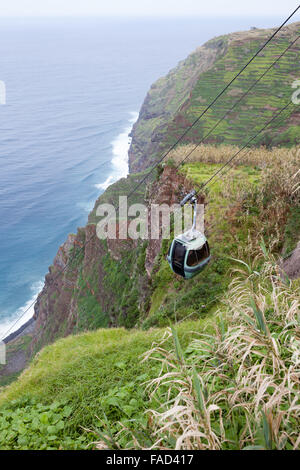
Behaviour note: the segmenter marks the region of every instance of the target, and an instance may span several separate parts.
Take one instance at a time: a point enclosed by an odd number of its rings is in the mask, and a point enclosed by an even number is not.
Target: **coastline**
[[[105,181],[95,186],[103,192],[113,183],[123,177],[127,176],[129,171],[128,152],[131,141],[129,135],[135,122],[138,117],[138,112],[131,111],[129,114],[128,124],[124,128],[120,130],[119,134],[115,137],[111,143],[112,149],[112,157],[111,159],[112,169],[111,173]],[[32,316],[28,319],[17,329],[5,337],[0,340],[7,344],[12,341],[29,333],[33,332],[35,324],[34,311],[32,311]],[[39,293],[43,288],[44,282],[42,282],[34,296],[35,300],[36,300]],[[25,305],[23,308],[32,303],[32,297]]]
[[[17,330],[12,333],[3,339],[1,340],[6,344],[16,339],[30,333],[34,331],[35,323],[36,321],[34,317],[32,317]]]

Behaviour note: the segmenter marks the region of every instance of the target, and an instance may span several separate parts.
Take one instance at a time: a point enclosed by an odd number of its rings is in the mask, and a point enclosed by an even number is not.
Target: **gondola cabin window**
[[[188,254],[187,263],[187,265],[191,267],[199,264],[205,259],[209,256],[209,250],[208,243],[205,243],[201,249],[195,250],[190,250]]]

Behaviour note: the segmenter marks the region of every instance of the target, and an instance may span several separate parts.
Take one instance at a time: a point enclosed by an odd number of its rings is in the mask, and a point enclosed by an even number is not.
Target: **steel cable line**
[[[138,185],[135,190],[143,184],[152,172],[170,153],[184,138],[187,134],[200,120],[215,103],[228,89],[234,82],[262,51],[273,39],[281,30],[284,26],[295,14],[300,8],[300,4],[290,15],[276,30],[270,37],[258,50],[240,70],[228,83],[218,94],[213,100],[202,112],[174,143],[163,155],[149,171],[141,181]]]
[[[252,57],[232,79],[197,118],[185,131],[168,150],[156,163],[149,171],[145,176],[127,196],[129,199],[146,180],[149,176],[166,157],[178,144],[186,135],[200,120],[203,116],[214,104],[227,90],[231,85],[243,72],[253,61],[259,54],[273,39],[281,30],[285,25],[295,14],[299,9],[300,9],[300,4],[276,30],[270,37],[258,50]],[[35,304],[36,300],[35,299],[24,311],[21,315],[11,326],[4,335],[2,339],[7,337],[8,334],[25,315]],[[53,285],[55,281],[59,276],[65,272],[67,268],[70,264],[76,257],[78,253],[68,262],[63,269],[59,271],[55,277],[51,281],[51,285]],[[79,252],[83,250],[96,236],[96,232],[83,245],[80,249]],[[116,211],[120,208],[118,207]]]
[[[217,180],[222,180],[227,173],[232,169],[235,167],[232,164],[225,172],[220,174],[217,176]],[[211,187],[217,181],[213,180],[206,186],[206,189]],[[241,158],[248,154],[252,149],[251,146],[244,154],[239,157]],[[283,122],[287,116],[288,115],[284,115],[281,120],[280,119],[279,125]],[[210,227],[210,231],[215,229],[214,228],[217,226],[217,222]],[[277,116],[278,117],[279,113]],[[296,145],[298,145],[297,143]],[[276,120],[276,117],[275,118]]]
[[[292,104],[290,100],[283,108],[281,108],[279,112],[274,116],[252,137],[248,140],[246,144],[233,155],[228,161],[209,178],[206,182],[199,186],[199,188],[196,192],[196,195],[197,194],[213,180],[216,176],[234,160],[245,148],[249,146],[253,140],[254,140],[279,116]]]
[[[230,165],[226,172],[219,174],[217,178],[218,179],[222,179],[225,175],[229,173],[229,171],[233,169],[235,167],[232,165]],[[253,148],[249,148],[244,154],[239,157],[241,158],[249,153],[252,149]],[[208,188],[211,187],[214,182],[212,180],[207,186]],[[288,115],[288,114],[280,121],[281,124],[284,120]],[[298,145],[298,144],[299,143],[295,144]]]

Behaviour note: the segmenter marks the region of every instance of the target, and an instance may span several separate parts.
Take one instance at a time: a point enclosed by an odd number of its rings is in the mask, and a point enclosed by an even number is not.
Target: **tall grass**
[[[300,282],[282,279],[274,261],[262,246],[264,259],[257,259],[255,268],[243,263],[237,268],[226,301],[226,308],[219,310],[214,334],[196,333],[191,332],[191,340],[187,348],[182,349],[176,331],[171,328],[161,342],[146,353],[142,360],[161,364],[160,375],[147,384],[148,393],[162,403],[161,408],[148,411],[148,425],[143,431],[148,440],[134,436],[134,447],[162,449],[211,449],[300,449],[300,404],[299,400],[300,358]],[[168,347],[166,341],[173,336],[173,348]]]
[[[245,228],[248,233],[248,242],[241,245],[239,255],[243,260],[247,256],[252,258],[260,252],[259,242],[262,237],[268,240],[268,246],[271,251],[284,254],[287,243],[285,229],[287,223],[293,212],[298,213],[300,205],[300,149],[295,148],[289,150],[285,149],[275,149],[271,151],[264,149],[253,149],[249,158],[252,159],[252,165],[263,168],[259,175],[259,184],[247,183],[242,179],[237,178],[237,174],[233,171],[229,172],[223,180],[219,192],[222,197],[229,201],[235,200],[235,207],[230,207],[225,217],[229,219],[234,215],[239,226]],[[290,245],[294,248],[299,240],[299,228],[295,224],[290,229]],[[227,145],[222,148],[216,149],[215,158],[222,162],[224,152],[228,152]],[[209,147],[207,155],[204,148],[202,157],[210,158]],[[208,203],[215,196],[208,193],[207,198]],[[239,161],[238,165],[243,162]]]
[[[185,158],[193,151],[190,156],[186,159],[186,163],[198,162],[214,164],[226,163],[235,153],[239,151],[239,147],[231,145],[214,145],[200,144],[194,151],[195,145],[193,144],[188,144],[175,148],[170,154],[170,158],[175,164],[179,164]],[[254,147],[249,150],[247,149],[239,155],[232,162],[233,166],[243,165],[246,166],[256,166],[260,168],[266,168],[280,164],[281,165],[285,164],[288,161],[298,161],[298,167],[299,169],[300,153],[300,147],[294,147],[289,149],[276,147],[269,149],[262,146],[257,148]]]

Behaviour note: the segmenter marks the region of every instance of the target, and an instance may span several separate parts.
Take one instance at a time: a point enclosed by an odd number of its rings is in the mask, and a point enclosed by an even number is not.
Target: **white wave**
[[[85,202],[80,202],[75,205],[78,207],[82,210],[87,213],[90,213],[92,210],[94,206],[94,202],[89,202],[83,203]]]
[[[0,341],[12,333],[16,331],[33,317],[34,313],[34,304],[36,300],[38,295],[42,289],[45,284],[41,281],[35,283],[31,286],[32,296],[26,303],[25,305],[17,310],[13,316],[3,322],[0,323]]]
[[[106,180],[104,183],[97,184],[95,185],[97,189],[106,190],[115,180],[113,175],[110,175]]]
[[[111,184],[122,178],[127,176],[129,172],[128,157],[128,151],[131,143],[131,139],[128,134],[131,132],[132,126],[136,121],[138,117],[138,112],[130,112],[131,117],[129,120],[129,126],[125,128],[123,132],[119,134],[117,138],[112,141],[112,150],[113,156],[112,160],[113,172],[106,180],[105,182],[94,185],[99,189],[104,190],[108,188]]]

